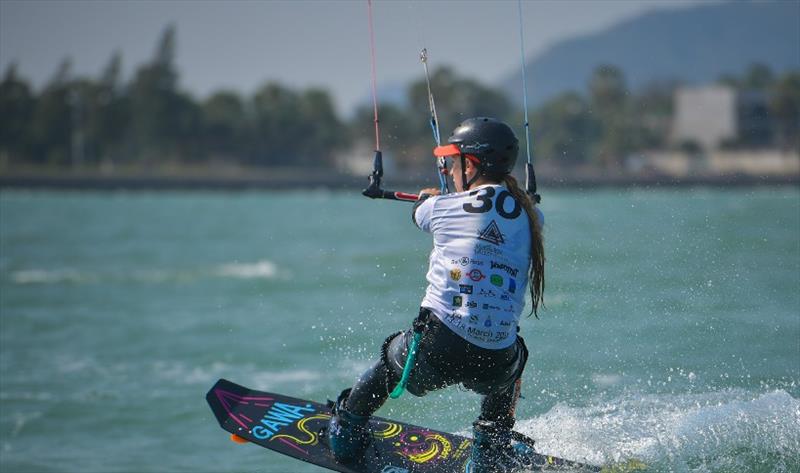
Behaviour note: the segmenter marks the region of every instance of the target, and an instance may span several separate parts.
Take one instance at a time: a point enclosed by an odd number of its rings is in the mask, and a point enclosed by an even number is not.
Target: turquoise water
[[[0,470],[4,472],[312,472],[321,470],[250,445],[234,445],[217,425],[205,403],[204,394],[219,376],[250,386],[324,401],[338,394],[371,362],[386,334],[409,326],[422,295],[430,238],[412,226],[407,203],[370,201],[352,193],[76,193],[6,191],[0,192]],[[522,329],[531,352],[518,413],[518,429],[537,439],[540,451],[597,464],[634,457],[648,462],[651,471],[702,472],[800,472],[800,189],[762,188],[748,190],[616,190],[546,192],[547,306],[540,319],[525,319]],[[478,396],[453,387],[422,399],[406,396],[383,407],[381,415],[450,431],[467,432],[478,411]]]

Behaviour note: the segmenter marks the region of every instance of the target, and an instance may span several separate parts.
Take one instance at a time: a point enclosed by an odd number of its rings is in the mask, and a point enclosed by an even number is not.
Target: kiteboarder
[[[515,407],[520,394],[521,378],[528,354],[524,341],[517,333],[520,316],[524,309],[526,288],[530,291],[533,315],[537,313],[544,291],[544,257],[540,214],[531,200],[511,175],[519,150],[518,140],[508,125],[496,119],[479,117],[466,120],[455,128],[447,143],[434,149],[434,156],[448,158],[451,163],[450,174],[457,192],[443,195],[436,189],[422,189],[412,211],[413,222],[422,230],[432,234],[434,247],[430,255],[426,292],[412,330],[391,335],[383,344],[379,360],[358,378],[354,386],[339,394],[328,429],[329,444],[338,461],[356,462],[370,442],[368,419],[384,402],[400,381],[415,331],[421,334],[416,357],[408,374],[406,389],[416,396],[459,383],[482,396],[481,413],[473,428],[472,471],[476,473],[510,470],[524,465],[524,444],[512,445],[512,428],[515,422]]]

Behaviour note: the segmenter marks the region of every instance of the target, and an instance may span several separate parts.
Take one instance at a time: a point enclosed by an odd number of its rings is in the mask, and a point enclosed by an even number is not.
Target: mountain
[[[767,65],[776,73],[792,70],[800,71],[800,0],[780,0],[768,2],[735,1],[676,10],[655,11],[618,24],[604,31],[561,41],[526,63],[529,98],[535,105],[566,91],[584,91],[594,69],[601,64],[615,65],[624,72],[629,88],[636,90],[652,81],[675,80],[699,84],[716,81],[723,74],[742,75],[749,65],[756,62]],[[521,74],[517,70],[501,83],[516,98],[522,100]]]

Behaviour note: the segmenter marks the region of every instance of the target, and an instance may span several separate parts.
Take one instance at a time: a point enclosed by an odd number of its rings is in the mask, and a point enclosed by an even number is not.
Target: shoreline
[[[368,181],[367,177],[333,173],[317,172],[313,173],[283,170],[274,172],[259,170],[251,174],[221,175],[202,174],[194,175],[158,174],[151,173],[115,175],[88,172],[63,174],[49,173],[0,173],[0,189],[108,190],[150,190],[155,191],[186,190],[236,191],[257,190],[288,190],[309,188],[339,190],[354,190],[366,188]],[[715,187],[792,186],[800,186],[800,175],[777,175],[757,176],[741,174],[733,175],[699,175],[680,177],[665,175],[637,175],[592,173],[587,173],[537,176],[537,187],[563,189],[627,188],[681,188],[702,186]],[[425,179],[420,176],[401,178],[384,178],[382,184],[385,189],[413,191],[434,185],[433,178]]]

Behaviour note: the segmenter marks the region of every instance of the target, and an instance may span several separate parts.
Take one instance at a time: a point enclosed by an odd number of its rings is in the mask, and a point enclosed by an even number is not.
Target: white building
[[[676,91],[674,101],[674,117],[671,140],[676,145],[687,142],[694,142],[706,149],[717,149],[724,141],[736,139],[738,135],[737,110],[737,94],[733,88],[720,85],[712,85],[703,87],[687,88],[681,88]]]
[[[766,96],[763,91],[751,91],[741,92],[732,87],[721,85],[710,85],[701,87],[681,88],[675,92],[674,103],[674,114],[671,138],[672,145],[678,145],[693,141],[705,151],[718,150],[726,144],[734,144],[739,147],[752,148],[770,148],[772,131]]]
[[[636,172],[648,171],[678,177],[705,175],[800,176],[800,152],[772,149],[772,126],[769,115],[767,97],[763,91],[739,91],[726,85],[710,85],[701,87],[679,88],[674,95],[674,111],[670,137],[672,149],[664,150],[653,150],[629,157],[627,167]],[[684,147],[688,142],[697,145],[701,148],[693,151]]]

